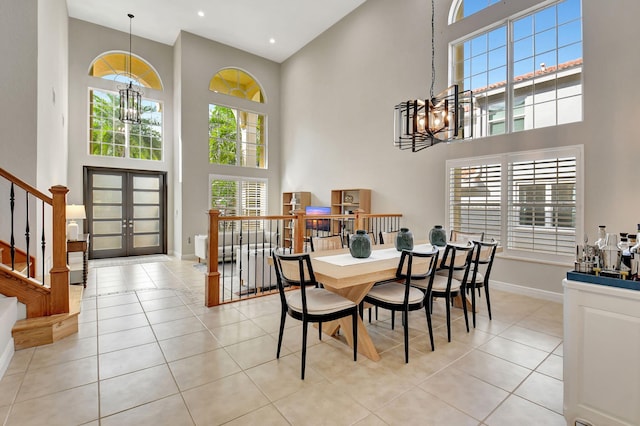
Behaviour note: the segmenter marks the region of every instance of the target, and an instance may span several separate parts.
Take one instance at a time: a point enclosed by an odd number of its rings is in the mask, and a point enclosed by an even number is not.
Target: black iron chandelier
[[[428,100],[417,99],[404,101],[394,107],[394,145],[400,149],[410,149],[414,153],[439,143],[471,137],[473,108],[471,90],[460,92],[458,85],[452,85],[434,97],[433,91],[435,79],[435,9],[434,0],[431,1],[431,48],[432,62],[430,95]],[[464,125],[468,126],[468,131],[465,136]]]
[[[127,14],[130,20],[129,43],[129,52],[128,63],[126,63],[126,67],[125,78],[129,79],[128,83],[118,87],[120,100],[120,109],[119,118],[121,122],[132,124],[138,124],[141,122],[142,94],[139,83],[131,71],[132,67],[132,50],[131,46],[132,40],[132,33],[131,29],[132,24],[133,14]]]

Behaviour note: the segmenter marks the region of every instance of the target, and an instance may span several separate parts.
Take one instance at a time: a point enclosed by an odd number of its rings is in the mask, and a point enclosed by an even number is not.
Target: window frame
[[[555,43],[547,53],[552,51],[556,53],[556,59],[559,63],[558,53],[561,49],[580,45],[580,62],[562,62],[556,65],[572,63],[569,68],[549,67],[550,71],[546,74],[537,75],[538,68],[534,68],[532,75],[524,80],[518,79],[513,75],[516,62],[514,51],[514,24],[520,20],[551,8],[555,8],[566,0],[546,0],[533,6],[527,5],[523,10],[488,23],[484,20],[480,20],[480,25],[467,31],[464,35],[449,42],[448,56],[449,78],[450,84],[459,84],[463,90],[473,90],[471,83],[465,84],[466,79],[470,81],[480,74],[465,75],[465,62],[477,58],[472,52],[468,59],[465,55],[465,44],[483,36],[489,37],[490,33],[504,27],[506,34],[505,47],[506,79],[492,84],[489,74],[499,69],[490,66],[490,54],[493,48],[488,44],[484,57],[487,62],[483,72],[487,75],[487,84],[482,92],[475,91],[485,99],[473,103],[478,110],[473,112],[473,138],[484,138],[494,136],[489,118],[491,105],[497,102],[504,102],[504,133],[494,134],[507,134],[584,121],[584,81],[583,68],[584,46],[584,31],[583,0],[576,0],[579,5],[579,17],[553,24],[556,35]],[[578,42],[574,40],[567,44],[560,44],[558,29],[574,22],[580,22],[580,37]],[[536,84],[541,84],[546,80],[554,80],[554,98],[546,102],[536,100],[544,91],[536,92]],[[561,103],[580,102],[579,117],[567,112],[565,117],[560,115]],[[554,116],[552,124],[549,118],[538,121],[536,116],[544,105],[549,105],[549,101],[553,103]],[[464,0],[453,2],[450,12],[449,26],[458,23],[455,19],[455,11]],[[531,85],[531,94],[525,94],[522,106],[517,104],[523,88]],[[532,62],[539,56],[539,52],[533,51],[530,58]],[[575,75],[579,75],[579,84],[570,83]],[[494,100],[491,97],[502,93],[502,99]],[[533,30],[530,37],[535,38],[539,33]],[[566,88],[580,88],[574,93]],[[572,110],[565,107],[562,111]]]
[[[159,150],[161,153],[161,159],[157,160],[152,158],[147,159],[143,158],[138,158],[131,156],[131,151],[132,147],[130,143],[131,135],[130,129],[136,125],[128,123],[121,123],[124,129],[125,140],[124,147],[124,156],[93,154],[91,151],[91,145],[93,141],[90,133],[94,130],[91,126],[92,108],[93,101],[92,94],[96,91],[114,95],[117,100],[119,96],[118,88],[106,87],[100,87],[97,85],[89,85],[87,88],[87,104],[88,108],[87,119],[87,156],[94,157],[146,161],[156,164],[165,162],[166,157],[165,146],[165,114],[164,101],[149,97],[142,96],[142,103],[151,102],[158,104],[160,109],[158,112],[161,118],[160,129],[160,137],[161,147]],[[119,122],[116,114],[111,121],[115,124]],[[120,102],[115,102],[113,111],[116,112]],[[113,132],[116,133],[114,127]],[[140,134],[141,138],[144,135]]]
[[[475,232],[478,228],[468,229],[453,222],[452,212],[454,204],[452,200],[452,174],[456,169],[473,167],[480,168],[487,165],[500,164],[500,229],[499,242],[503,248],[501,256],[525,260],[539,261],[547,263],[570,263],[574,261],[573,246],[570,250],[561,242],[555,245],[556,249],[564,247],[564,253],[550,253],[546,251],[531,250],[513,246],[511,234],[516,227],[509,223],[513,216],[509,213],[514,207],[513,197],[519,197],[512,189],[514,182],[511,171],[511,165],[520,162],[547,161],[552,159],[575,158],[575,216],[573,220],[574,228],[558,226],[558,215],[562,214],[559,210],[567,207],[555,206],[552,199],[549,203],[544,204],[544,218],[546,226],[538,230],[541,237],[553,233],[562,237],[573,233],[573,245],[578,244],[584,232],[584,163],[583,144],[564,147],[507,153],[496,155],[447,160],[445,167],[445,216],[448,229]],[[552,189],[547,189],[549,198],[553,198]],[[526,224],[520,228],[529,228]],[[532,241],[536,242],[534,234]],[[567,182],[557,182],[562,184]]]
[[[210,145],[212,136],[211,132],[212,128],[210,123],[212,106],[227,108],[235,112],[236,126],[236,149],[235,164],[229,164],[213,162],[209,160],[209,164],[219,166],[227,166],[236,167],[259,170],[268,170],[268,142],[267,138],[268,130],[268,117],[266,113],[221,103],[215,103],[209,102],[208,119],[208,138],[209,150],[211,149]],[[259,117],[262,117],[262,130],[261,135],[263,143],[261,144],[253,143],[242,140],[240,113],[251,114],[255,114],[258,118],[256,125],[259,123]],[[262,156],[263,167],[253,166],[246,165],[246,156],[241,156],[243,144],[254,146],[257,152],[261,147],[263,151]],[[241,164],[244,159],[245,165]],[[210,159],[210,150],[208,155]]]

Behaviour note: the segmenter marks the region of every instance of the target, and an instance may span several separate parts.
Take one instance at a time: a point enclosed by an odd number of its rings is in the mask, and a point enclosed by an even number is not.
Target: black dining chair
[[[280,355],[285,322],[287,314],[292,317],[303,322],[301,379],[304,379],[305,373],[307,333],[308,323],[318,323],[320,338],[322,331],[322,322],[331,321],[351,315],[353,332],[353,353],[354,361],[357,360],[358,305],[349,299],[320,287],[314,274],[309,254],[284,254],[274,251],[273,256],[278,288],[282,306],[277,349],[277,359]],[[299,290],[290,290],[285,292],[285,288],[299,287]]]
[[[428,281],[427,288],[431,287],[434,278],[439,252],[437,248],[433,248],[430,252],[422,252],[403,250],[396,273],[397,281],[391,281],[372,287],[362,301],[377,307],[392,310],[392,319],[396,310],[402,312],[402,320],[404,331],[405,362],[408,363],[409,356],[408,349],[408,333],[409,321],[408,312],[424,308],[425,311],[432,350],[434,350],[431,316],[428,308],[425,304],[430,291],[422,291],[411,284],[415,279]],[[426,259],[422,268],[423,272],[413,275],[414,269],[414,261],[422,258]]]
[[[465,285],[467,281],[474,251],[475,246],[473,242],[469,242],[465,245],[450,243],[446,245],[439,268],[435,275],[429,302],[429,306],[432,312],[433,298],[445,297],[448,342],[451,342],[451,306],[454,296],[459,295],[462,299],[462,304],[467,332],[469,332],[469,327],[466,302],[465,297]],[[460,274],[461,272],[462,276],[455,277],[454,274]]]
[[[471,292],[472,304],[472,309],[473,327],[476,328],[476,299],[475,290],[478,289],[478,296],[480,296],[480,289],[484,287],[484,291],[487,304],[487,309],[490,321],[492,319],[489,288],[489,279],[498,244],[496,240],[490,241],[474,241],[475,249],[472,261],[471,270],[466,285],[467,292]]]

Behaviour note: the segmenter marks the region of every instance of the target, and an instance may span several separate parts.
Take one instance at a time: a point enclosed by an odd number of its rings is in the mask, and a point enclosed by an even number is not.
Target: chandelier
[[[458,85],[452,85],[440,93],[434,96],[435,68],[435,9],[434,0],[431,1],[431,52],[432,58],[430,95],[428,99],[415,99],[402,102],[394,107],[394,145],[400,149],[410,149],[414,153],[442,142],[465,138],[464,125],[468,126],[468,133],[465,137],[472,137],[472,94],[471,90],[460,92]]]
[[[131,50],[132,36],[131,27],[134,16],[133,14],[127,14],[130,20],[129,43],[129,57],[126,66],[125,78],[129,80],[127,84],[119,86],[120,107],[119,118],[121,122],[132,124],[138,124],[141,122],[142,92],[140,88],[140,85],[131,71],[132,65],[132,48]]]

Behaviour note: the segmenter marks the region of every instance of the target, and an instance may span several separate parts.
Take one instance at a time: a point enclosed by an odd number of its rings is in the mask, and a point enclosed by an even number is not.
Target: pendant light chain
[[[127,73],[129,77],[133,74],[131,73],[132,65],[132,20],[134,17],[134,15],[130,13],[129,12],[128,16],[130,19],[129,43],[129,60],[127,69]]]
[[[432,70],[431,77],[430,96],[429,100],[431,101],[434,97],[435,70],[435,11],[435,0],[432,0],[431,3],[432,7],[431,14],[431,53],[432,57],[431,61],[432,61],[431,72]]]

